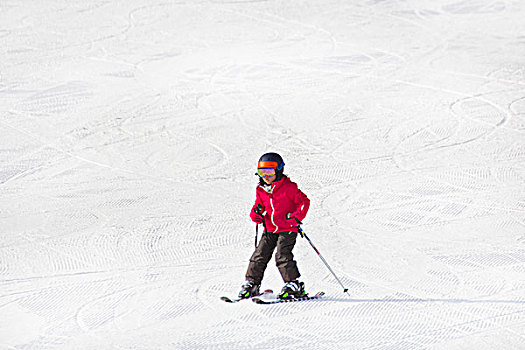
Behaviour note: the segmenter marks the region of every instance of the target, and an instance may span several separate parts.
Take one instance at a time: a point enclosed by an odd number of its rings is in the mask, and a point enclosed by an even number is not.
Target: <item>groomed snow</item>
[[[233,0],[29,1],[3,0],[0,11],[0,349],[523,349],[525,344],[525,2],[519,0],[253,1]],[[350,291],[347,296],[304,238],[294,251],[308,291],[326,291],[324,300],[279,305],[227,304],[218,300],[221,295],[237,295],[254,243],[255,226],[247,217],[255,196],[257,158],[266,151],[278,151],[286,160],[286,172],[313,201],[303,228]],[[262,287],[280,290],[282,281],[272,261]]]

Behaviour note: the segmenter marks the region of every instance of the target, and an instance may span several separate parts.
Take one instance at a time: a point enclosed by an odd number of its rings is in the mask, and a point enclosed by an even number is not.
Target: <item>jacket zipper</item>
[[[272,210],[271,219],[272,224],[276,227],[276,228],[273,233],[276,233],[278,229],[278,226],[275,224],[274,219],[274,213],[275,211],[273,203],[273,198],[270,198],[270,202]]]

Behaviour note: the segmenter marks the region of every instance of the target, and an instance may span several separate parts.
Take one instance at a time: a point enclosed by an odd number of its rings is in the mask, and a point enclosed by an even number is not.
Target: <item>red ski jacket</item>
[[[264,221],[268,232],[278,233],[281,232],[298,232],[297,223],[294,219],[287,219],[287,214],[290,213],[290,217],[295,217],[301,221],[305,218],[310,205],[310,201],[306,195],[298,188],[298,186],[287,177],[283,176],[281,180],[274,182],[268,186],[257,185],[256,192],[256,199],[250,214],[252,221],[256,222],[260,222],[260,216],[255,212],[255,208],[260,204],[264,208],[260,211],[264,214]]]

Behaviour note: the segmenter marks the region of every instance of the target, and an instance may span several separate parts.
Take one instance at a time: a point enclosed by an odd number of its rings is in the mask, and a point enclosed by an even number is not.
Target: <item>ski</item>
[[[245,298],[232,298],[225,296],[220,297],[220,300],[224,301],[228,303],[236,303],[243,300],[252,299],[258,297],[260,297],[267,294],[273,294],[273,290],[267,289],[269,290],[265,290],[263,293],[255,295],[251,297]]]
[[[223,296],[219,298],[222,299],[220,300],[230,303],[235,303],[240,301],[244,299],[247,299],[245,298],[233,298],[233,299],[229,297],[225,296]]]
[[[258,296],[251,298],[254,303],[261,304],[270,304],[285,303],[303,301],[311,300],[316,299],[320,299],[326,293],[322,292],[319,292],[312,296],[306,295],[301,297],[295,298],[279,299],[281,298],[271,299],[265,298]]]

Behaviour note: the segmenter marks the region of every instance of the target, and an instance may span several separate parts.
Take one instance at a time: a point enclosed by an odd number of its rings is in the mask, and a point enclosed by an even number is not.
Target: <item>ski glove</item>
[[[293,215],[295,214],[289,213],[286,216],[288,222],[293,226],[297,226],[302,224],[302,222]]]
[[[266,213],[267,212],[262,212],[263,208],[262,205],[258,204],[253,210],[255,214],[256,215],[252,215],[252,221],[253,221],[258,224],[262,224],[264,221],[264,216]]]

